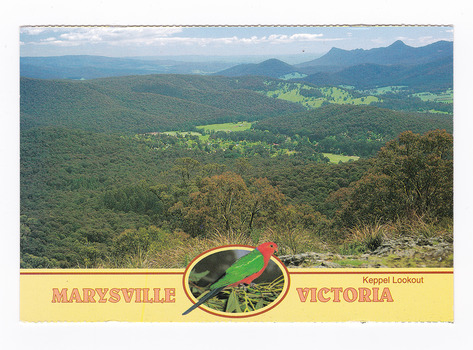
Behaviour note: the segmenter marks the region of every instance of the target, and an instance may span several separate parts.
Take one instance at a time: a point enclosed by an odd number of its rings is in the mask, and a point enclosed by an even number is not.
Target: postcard
[[[20,27],[20,260],[20,320],[27,322],[367,322],[453,322],[453,239],[453,26],[431,26],[45,26]]]

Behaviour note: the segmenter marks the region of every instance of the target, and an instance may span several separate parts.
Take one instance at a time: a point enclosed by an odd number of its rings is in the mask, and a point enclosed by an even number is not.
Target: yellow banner
[[[198,300],[190,293],[187,270],[179,269],[137,270],[131,269],[96,270],[80,269],[68,270],[24,269],[20,271],[20,317],[22,321],[41,322],[125,321],[132,322],[336,322],[349,321],[404,322],[453,322],[453,268],[427,269],[284,269],[284,282],[280,294],[270,304],[253,311],[232,313],[217,311],[203,305],[186,315],[181,315]]]

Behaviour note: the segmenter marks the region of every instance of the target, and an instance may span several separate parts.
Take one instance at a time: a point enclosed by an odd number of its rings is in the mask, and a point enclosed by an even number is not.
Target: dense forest
[[[375,247],[380,237],[367,236],[355,241],[352,234],[362,226],[390,225],[392,234],[450,234],[453,215],[453,123],[451,114],[405,112],[365,105],[330,103],[309,109],[299,103],[267,96],[271,84],[284,84],[281,80],[258,77],[238,77],[170,75],[154,75],[96,79],[88,81],[21,79],[21,268],[128,267],[182,267],[203,250],[219,244],[253,244],[269,238],[277,241],[282,254],[305,252],[325,244],[326,249],[362,252]],[[329,161],[327,154],[362,157],[355,161],[335,163]],[[321,91],[314,88],[300,89],[309,98],[321,98]],[[232,132],[208,124],[238,122]],[[238,130],[243,121],[251,122],[251,127]]]
[[[21,125],[23,129],[39,126],[53,125],[101,132],[136,133],[182,129],[195,125],[244,120],[257,120],[265,117],[291,113],[303,110],[303,106],[276,99],[269,99],[256,92],[235,86],[233,79],[220,77],[210,77],[186,75],[151,75],[108,78],[87,81],[43,80],[22,78],[20,85],[21,107]]]
[[[420,133],[437,128],[444,129],[451,133],[453,132],[453,125],[451,119],[442,115],[434,114],[413,114],[397,112],[392,110],[368,106],[334,105],[329,105],[324,107],[295,115],[290,118],[280,116],[266,119],[256,124],[255,128],[259,130],[268,130],[272,132],[292,136],[298,135],[307,138],[311,141],[317,141],[317,148],[320,152],[341,153],[353,155],[366,156],[374,155],[385,143],[399,135],[402,131],[409,130]]]

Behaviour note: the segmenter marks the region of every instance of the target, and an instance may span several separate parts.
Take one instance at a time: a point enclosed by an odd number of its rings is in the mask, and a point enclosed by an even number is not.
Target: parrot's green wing
[[[210,286],[211,290],[229,285],[240,281],[258,272],[264,268],[264,258],[262,254],[256,249],[236,261],[236,262],[227,269],[224,276],[216,282]]]

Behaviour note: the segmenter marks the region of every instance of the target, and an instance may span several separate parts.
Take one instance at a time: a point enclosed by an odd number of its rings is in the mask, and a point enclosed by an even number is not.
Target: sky
[[[366,49],[387,46],[400,39],[409,46],[419,47],[441,40],[453,41],[453,28],[446,26],[417,26],[325,27],[308,26],[304,27],[177,27],[131,27],[123,26],[121,27],[20,27],[20,55],[24,57],[29,56],[95,55],[115,57],[150,56],[181,56],[185,55],[226,56],[264,55],[269,56],[300,55],[305,56],[321,55],[327,52],[333,47],[350,50],[359,48]]]

